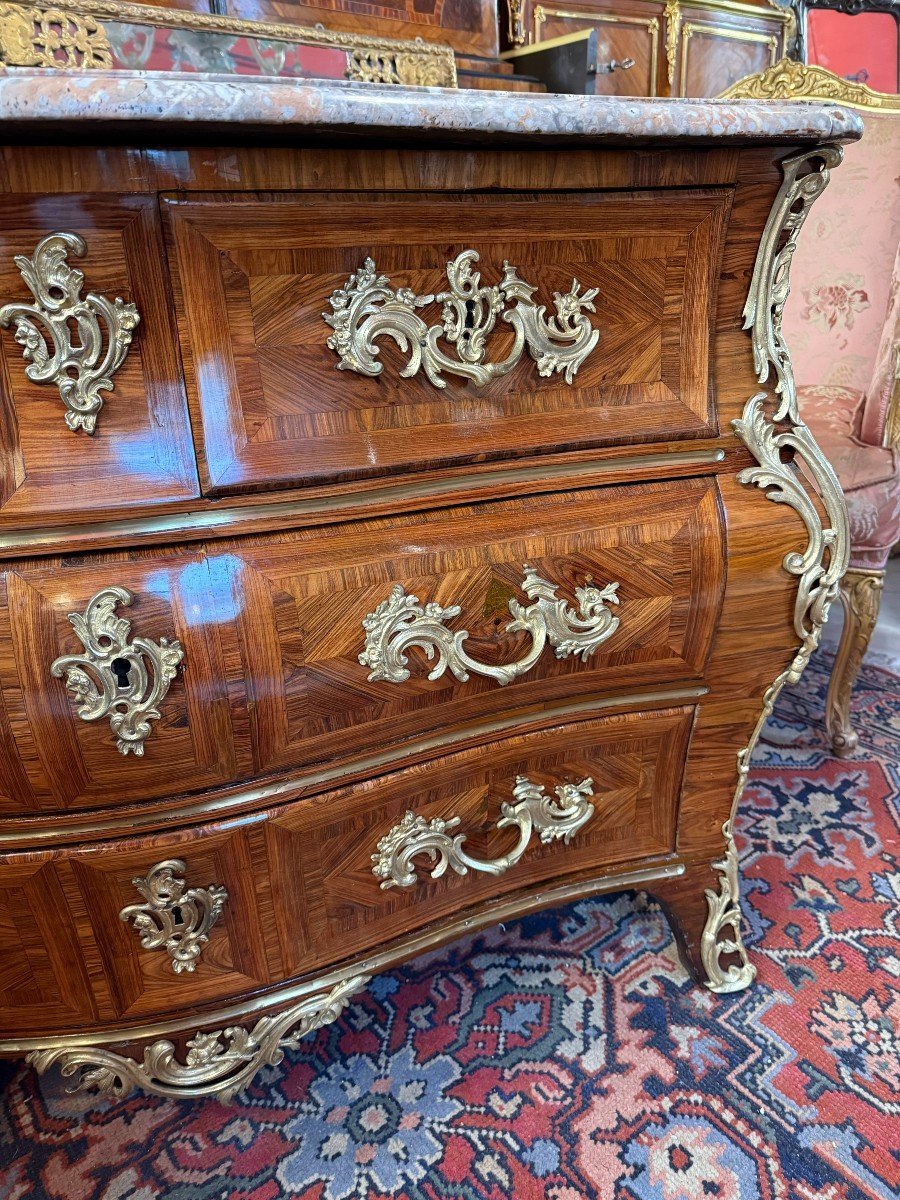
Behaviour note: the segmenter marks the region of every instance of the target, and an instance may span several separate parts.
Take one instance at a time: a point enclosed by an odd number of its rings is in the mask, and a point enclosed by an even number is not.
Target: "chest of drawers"
[[[780,687],[804,668],[846,561],[846,518],[837,482],[799,418],[780,323],[794,238],[858,121],[840,108],[494,97],[488,107],[449,92],[247,81],[15,72],[0,78],[7,144],[0,162],[0,981],[0,1053],[25,1055],[41,1071],[57,1063],[81,1087],[227,1097],[304,1033],[336,1017],[379,969],[504,917],[606,890],[645,887],[667,907],[688,967],[714,992],[746,987],[755,974],[741,939],[733,818],[754,741]]]

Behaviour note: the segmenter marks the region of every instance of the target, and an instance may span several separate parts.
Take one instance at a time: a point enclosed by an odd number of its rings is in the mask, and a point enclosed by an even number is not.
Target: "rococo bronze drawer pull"
[[[514,598],[508,602],[513,619],[506,627],[507,632],[525,631],[532,636],[532,646],[522,659],[510,664],[497,666],[481,663],[467,655],[463,645],[469,631],[451,632],[443,622],[460,614],[460,605],[443,607],[432,601],[424,605],[399,584],[394,585],[388,598],[362,620],[367,640],[358,662],[371,668],[368,679],[402,683],[410,677],[406,652],[412,645],[421,648],[430,661],[438,651],[438,661],[427,677],[436,680],[448,669],[463,683],[469,678],[469,670],[493,678],[503,686],[526,672],[537,662],[548,640],[560,659],[576,653],[583,661],[617,630],[620,621],[606,605],[619,603],[617,582],[598,589],[587,576],[587,586],[574,589],[579,611],[573,611],[565,600],[556,598],[557,586],[539,576],[534,568],[525,564],[523,590],[534,603],[526,608]]]
[[[228,897],[227,889],[217,884],[205,888],[189,887],[182,876],[186,869],[185,861],[172,859],[157,863],[148,871],[146,877],[136,877],[132,881],[145,903],[126,906],[118,913],[122,921],[132,921],[144,948],[149,950],[163,948],[168,952],[174,973],[192,972],[203,948],[209,940],[209,934],[222,912]]]
[[[138,757],[144,755],[144,742],[151,732],[150,721],[161,717],[158,706],[166,695],[184,656],[179,642],[160,637],[159,644],[139,636],[130,641],[131,623],[115,614],[118,604],[131,605],[134,598],[129,590],[120,586],[112,586],[95,593],[83,614],[69,613],[69,620],[85,649],[84,655],[66,655],[55,659],[50,669],[53,676],[60,677],[65,673],[67,690],[79,704],[78,716],[85,721],[97,720],[109,714],[112,732],[116,735],[118,749],[124,756],[133,751]]]
[[[0,308],[0,326],[15,321],[15,339],[23,348],[26,377],[35,383],[55,383],[66,409],[65,421],[70,430],[82,429],[92,435],[103,403],[101,391],[113,389],[112,377],[125,360],[139,316],[136,306],[117,297],[112,301],[94,293],[80,297],[85,275],[66,261],[70,250],[79,258],[87,252],[84,240],[76,233],[62,232],[48,235],[40,241],[30,259],[21,254],[13,258],[36,303],[13,302]],[[107,343],[104,354],[100,319],[106,325]]]
[[[519,841],[509,853],[493,859],[481,860],[469,856],[464,850],[465,834],[450,834],[460,823],[460,818],[434,818],[430,821],[410,811],[378,842],[377,851],[373,856],[373,872],[381,881],[380,888],[409,887],[418,881],[414,859],[423,854],[429,859],[431,878],[438,879],[449,867],[462,876],[472,870],[493,875],[500,875],[516,864],[524,853],[535,829],[544,844],[560,838],[566,843],[594,816],[593,779],[587,778],[576,784],[564,783],[555,788],[555,797],[546,795],[543,786],[532,782],[526,776],[517,776],[513,791],[514,803],[503,802],[497,829],[515,826],[519,832]]]
[[[481,386],[509,373],[518,363],[526,345],[542,377],[562,372],[568,385],[599,339],[599,334],[581,310],[595,311],[596,288],[580,293],[580,284],[574,278],[569,292],[552,297],[557,315],[545,320],[546,308],[531,299],[537,288],[518,278],[516,268],[505,262],[500,285],[481,286],[480,274],[471,267],[480,257],[474,250],[466,250],[446,265],[450,291],[420,296],[408,288],[392,288],[387,276],[379,275],[371,257],[329,300],[332,311],[322,316],[335,331],[326,342],[341,357],[337,368],[375,377],[383,371],[375,341],[379,336],[390,336],[411,360],[400,373],[404,379],[416,375],[421,367],[434,386],[446,388],[442,370],[462,376]],[[515,332],[515,343],[506,358],[496,363],[485,362],[486,342],[500,314]],[[444,305],[440,323],[429,327],[414,311],[436,301]],[[442,336],[457,350],[454,360],[437,345]],[[506,311],[508,300],[515,305]]]

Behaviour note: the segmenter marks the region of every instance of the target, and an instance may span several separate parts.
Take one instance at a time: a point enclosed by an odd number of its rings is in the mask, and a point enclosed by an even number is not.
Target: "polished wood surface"
[[[440,725],[471,723],[508,708],[587,694],[611,694],[699,678],[710,649],[724,583],[722,515],[713,481],[684,482],[543,496],[312,531],[214,543],[161,554],[145,550],[123,562],[119,554],[19,563],[0,579],[0,683],[5,709],[0,722],[0,812],[78,810],[197,791],[323,763],[340,763],[390,739],[414,743]],[[524,633],[506,633],[511,599],[527,602],[521,587],[525,561],[558,586],[569,605],[586,579],[619,583],[620,629],[585,663],[573,656],[558,660],[549,648],[529,672],[505,688],[485,677],[429,679],[416,651],[412,678],[402,684],[372,683],[358,657],[365,645],[364,620],[399,582],[424,601],[461,605],[462,614],[450,627],[467,629],[466,649],[479,660],[494,666],[521,658],[532,642]],[[49,666],[58,656],[82,651],[67,614],[82,611],[93,594],[112,583],[127,587],[139,600],[126,614],[137,634],[180,639],[187,663],[171,687],[142,757],[116,755],[108,721],[85,722]]]
[[[219,147],[6,147],[0,155],[0,204],[36,238],[61,224],[86,236],[85,277],[107,290],[143,305],[132,356],[100,417],[107,444],[68,432],[53,394],[27,400],[54,415],[43,431],[45,461],[81,474],[60,484],[50,467],[43,487],[69,506],[30,511],[0,537],[5,605],[0,612],[0,850],[0,981],[3,1036],[122,1029],[165,1012],[193,1031],[223,999],[250,1003],[376,953],[383,964],[504,915],[619,885],[645,870],[672,913],[694,966],[736,781],[736,753],[748,743],[766,688],[792,658],[795,580],[783,570],[784,555],[807,544],[798,514],[735,480],[751,461],[730,426],[758,385],[740,311],[789,145],[726,148],[714,143],[683,149],[554,150]],[[442,263],[472,243],[490,279],[507,256],[546,298],[574,275],[604,291],[595,377],[585,365],[570,396],[528,376],[485,403],[475,388],[436,399],[388,370],[377,383],[336,371],[321,317],[331,291],[376,247],[378,266],[420,290],[434,290]],[[361,623],[398,581],[423,600],[462,605],[454,622],[484,661],[510,661],[528,643],[503,631],[526,562],[541,570],[568,603],[584,577],[620,583],[620,629],[586,661],[544,654],[532,672],[506,687],[480,677],[430,680],[417,650],[404,684],[367,680]],[[574,776],[595,778],[599,820],[571,842],[538,847],[502,878],[458,877],[384,893],[368,868],[378,840],[405,811],[461,817],[475,853],[503,853],[513,834],[489,833],[517,771],[550,786]],[[180,638],[186,654],[139,760],[118,754],[107,720],[83,722],[48,663],[80,648],[67,618],[111,582],[131,589],[134,634]],[[131,880],[167,856],[183,858],[193,884],[226,886],[230,900],[193,974],[175,978],[165,954],[144,949],[117,912],[136,898]],[[186,389],[192,412],[163,427],[169,453],[196,453],[205,495],[177,494],[157,473],[131,493],[106,487],[109,446],[126,445],[140,405],[119,402],[141,378],[144,409]],[[141,281],[110,253],[110,233],[135,209],[154,232],[156,257]],[[362,410],[396,423],[369,464],[350,434],[348,415]],[[11,331],[1,333],[4,403],[19,402],[23,367]],[[7,300],[23,293],[8,256],[34,247],[20,238],[0,264]],[[314,401],[329,412],[329,445],[307,418]],[[148,308],[147,277],[172,307]],[[233,431],[258,417],[259,445]],[[153,353],[170,365],[158,378],[146,370]],[[414,435],[422,418],[435,422],[418,444]],[[30,198],[51,192],[45,211]]]
[[[11,964],[0,980],[0,1028],[17,1023],[25,1033],[70,1028],[73,1021],[140,1019],[172,1013],[199,1002],[221,1001],[331,963],[335,953],[354,954],[476,905],[502,891],[640,857],[662,856],[674,850],[677,797],[694,710],[684,707],[594,719],[497,740],[489,751],[471,750],[227,825],[180,830],[138,840],[106,842],[79,849],[0,857],[0,895],[7,920],[0,926],[0,962]],[[501,803],[510,801],[516,776],[522,774],[551,791],[559,783],[593,779],[595,815],[570,843],[534,841],[501,881],[489,875],[449,873],[433,882],[424,868],[415,887],[383,890],[371,867],[378,840],[409,810],[426,819],[460,817],[468,854],[496,858],[515,844],[514,831],[496,829]],[[140,899],[131,880],[170,857],[186,862],[185,877],[202,886],[226,880],[229,897],[194,973],[175,976],[167,954],[142,951],[134,927],[118,918],[121,908]]]
[[[437,197],[376,195],[297,197],[206,197],[166,202],[176,250],[175,294],[194,425],[204,431],[197,455],[208,494],[381,474],[542,451],[701,434],[709,430],[708,315],[728,201],[722,190],[669,196],[656,193]],[[422,372],[410,380],[399,376],[407,358],[386,338],[380,343],[384,372],[375,379],[336,369],[337,357],[323,345],[330,331],[322,318],[325,300],[370,258],[393,285],[432,295],[446,288],[446,263],[466,248],[476,250],[483,283],[500,281],[507,259],[549,307],[552,292],[568,292],[573,278],[597,291],[602,338],[569,385],[560,374],[541,379],[529,354],[506,376],[477,389],[449,373],[440,392]],[[490,340],[489,362],[508,355],[514,331],[501,321]],[[419,313],[428,324],[439,320],[439,305],[433,304]],[[577,242],[561,231],[578,229]]]
[[[787,13],[763,0],[710,0],[678,0],[674,3],[663,0],[523,0],[522,28],[527,44],[536,44],[587,29],[596,29],[598,37],[597,93],[626,96],[715,97],[747,73],[765,69],[786,53]],[[621,66],[628,58],[634,61],[633,67]],[[507,36],[504,47],[514,46]]]
[[[169,287],[161,256],[159,211],[152,197],[79,195],[64,198],[38,193],[7,198],[0,227],[0,294],[4,303],[34,300],[13,260],[16,255],[30,256],[47,232],[77,231],[88,248],[82,260],[70,254],[69,265],[85,272],[84,292],[135,301],[141,318],[139,331],[105,398],[93,436],[69,431],[64,424],[64,409],[56,385],[27,380],[21,349],[8,329],[0,337],[0,422],[4,431],[3,453],[0,457],[0,527],[19,528],[38,516],[58,520],[74,511],[92,515],[119,513],[154,502],[190,499],[199,493],[172,317]]]

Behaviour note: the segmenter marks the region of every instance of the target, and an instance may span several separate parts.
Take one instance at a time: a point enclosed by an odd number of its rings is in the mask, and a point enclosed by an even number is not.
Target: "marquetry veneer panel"
[[[112,302],[117,296],[136,304],[140,317],[124,362],[113,377],[113,389],[101,392],[105,400],[93,436],[66,428],[63,406],[55,383],[35,383],[26,378],[22,349],[14,337],[14,322],[0,333],[0,526],[15,526],[56,515],[56,520],[115,512],[166,501],[183,501],[199,494],[164,261],[158,211],[152,197],[75,195],[65,198],[41,195],[5,198],[0,226],[0,305],[34,300],[14,260],[18,254],[30,259],[40,241],[54,232],[75,232],[86,242],[85,256],[68,255],[68,266],[84,273],[83,297],[95,292]],[[72,327],[73,345],[80,343]]]
[[[607,488],[456,507],[421,514],[161,550],[21,562],[0,575],[0,812],[109,807],[206,789],[370,754],[373,750],[514,709],[585,694],[630,693],[702,677],[724,586],[723,529],[716,482],[711,479],[686,479],[665,484]],[[533,643],[528,632],[507,632],[510,599],[529,604],[521,586],[526,562],[559,588],[558,598],[574,607],[576,589],[592,578],[598,586],[617,581],[619,628],[585,660],[574,654],[558,659],[549,644],[529,671],[506,687],[475,673],[462,682],[449,671],[432,681],[420,650],[409,650],[411,678],[401,683],[369,678],[369,668],[358,661],[365,644],[364,622],[398,583],[421,600],[463,609],[447,627],[467,631],[466,650],[480,661],[496,665],[521,659]],[[58,656],[82,651],[67,617],[113,580],[135,594],[135,604],[119,613],[132,623],[132,636],[179,638],[185,655],[146,740],[144,757],[118,754],[108,718],[85,722],[50,665]]]
[[[174,243],[172,262],[185,366],[205,487],[211,494],[355,478],[529,453],[711,434],[710,323],[729,194],[724,188],[670,192],[442,196],[423,194],[207,196],[166,201],[165,211]],[[387,337],[378,342],[385,371],[375,378],[337,369],[338,356],[326,346],[328,299],[370,256],[393,285],[432,295],[447,289],[446,263],[468,248],[479,252],[482,284],[499,283],[506,259],[538,290],[536,298],[553,315],[552,292],[567,293],[575,276],[585,289],[598,288],[593,322],[601,337],[570,386],[560,374],[543,379],[527,353],[511,373],[479,388],[447,372],[447,388],[438,390],[424,375],[399,378],[407,359]],[[488,362],[504,359],[512,344],[512,329],[501,320],[488,339]],[[418,310],[428,325],[439,322],[440,304]]]
[[[685,707],[591,719],[534,732],[519,732],[504,739],[240,821],[34,854],[0,856],[0,1027],[35,1033],[77,1027],[78,1021],[139,1019],[229,997],[280,982],[465,909],[478,901],[588,868],[664,855],[673,850],[678,799],[694,709]],[[381,837],[410,810],[426,818],[459,816],[468,854],[497,857],[515,845],[515,832],[494,827],[520,773],[552,794],[558,784],[592,778],[595,814],[570,840],[542,844],[535,833],[522,858],[501,877],[454,873],[434,882],[423,869],[416,887],[383,890],[372,870],[372,856]],[[144,950],[132,925],[118,917],[122,908],[141,900],[132,881],[161,860],[182,859],[185,877],[196,887],[223,886],[229,895],[192,972],[175,973],[165,950]]]

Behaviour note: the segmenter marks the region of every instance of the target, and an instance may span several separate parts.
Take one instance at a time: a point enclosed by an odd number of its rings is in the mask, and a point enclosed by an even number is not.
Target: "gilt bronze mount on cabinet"
[[[339,354],[338,368],[376,377],[383,369],[375,342],[380,337],[391,337],[411,360],[400,372],[401,378],[413,377],[421,367],[434,387],[445,388],[444,370],[483,386],[515,369],[526,347],[542,377],[560,374],[571,385],[580,366],[596,346],[600,335],[583,311],[595,312],[596,287],[583,292],[576,279],[567,294],[553,293],[556,316],[546,319],[544,306],[538,306],[532,298],[537,288],[519,278],[515,267],[504,261],[502,279],[497,285],[482,285],[480,273],[472,267],[480,259],[476,251],[466,250],[445,266],[449,290],[420,296],[407,287],[394,289],[386,275],[379,275],[371,257],[328,301],[333,312],[322,315],[335,332],[327,338],[327,345]],[[486,361],[488,339],[499,317],[513,328],[515,341],[502,361]],[[444,305],[440,325],[429,326],[415,312],[435,302]],[[438,343],[443,338],[456,349],[456,358],[447,355]]]

